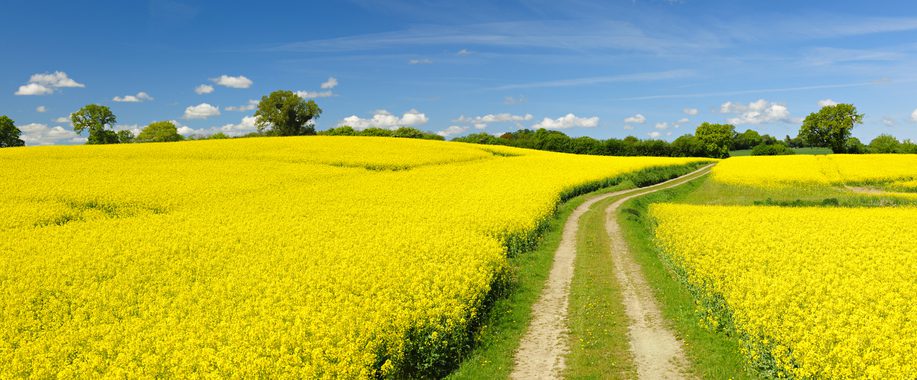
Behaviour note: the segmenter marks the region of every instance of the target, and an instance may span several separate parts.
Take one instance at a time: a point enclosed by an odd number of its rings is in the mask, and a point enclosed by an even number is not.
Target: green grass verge
[[[636,261],[639,263],[648,282],[652,287],[664,317],[670,322],[678,337],[682,340],[689,359],[692,363],[695,376],[706,379],[755,379],[755,375],[747,370],[738,339],[708,330],[699,323],[693,296],[674,269],[667,266],[654,242],[653,231],[653,221],[648,215],[648,204],[659,202],[672,202],[696,192],[709,181],[709,175],[685,185],[636,198],[625,203],[618,211],[618,218]]]
[[[463,359],[458,368],[445,378],[452,379],[507,379],[513,368],[515,351],[530,322],[532,305],[536,302],[543,288],[553,262],[553,257],[562,237],[563,225],[573,210],[590,197],[606,193],[659,182],[694,170],[702,164],[698,163],[678,167],[649,169],[639,173],[625,176],[616,184],[596,191],[571,198],[559,205],[553,217],[549,219],[540,241],[533,250],[509,257],[511,277],[510,290],[506,296],[496,299],[490,309],[477,339],[479,344]],[[623,344],[628,344],[625,337]]]

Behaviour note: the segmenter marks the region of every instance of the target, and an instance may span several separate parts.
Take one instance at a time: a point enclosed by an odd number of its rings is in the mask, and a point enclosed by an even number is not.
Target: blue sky
[[[250,102],[277,89],[293,90],[314,98],[324,111],[316,126],[323,130],[346,122],[357,127],[407,125],[452,136],[476,132],[498,133],[521,128],[553,127],[574,136],[663,138],[669,140],[690,131],[702,121],[735,123],[739,130],[751,128],[777,136],[796,135],[801,118],[830,102],[852,102],[867,118],[853,133],[866,141],[883,132],[917,140],[917,4],[912,2],[776,1],[759,2],[721,1],[415,1],[253,2],[160,0],[71,2],[6,0],[0,7],[0,113],[15,119],[29,145],[81,143],[64,118],[88,102],[109,105],[119,118],[119,129],[137,129],[155,120],[176,120],[184,133],[244,133],[253,130]]]

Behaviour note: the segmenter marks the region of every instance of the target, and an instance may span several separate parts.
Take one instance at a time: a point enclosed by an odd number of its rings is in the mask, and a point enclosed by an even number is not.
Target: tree
[[[738,150],[751,149],[751,148],[764,143],[762,136],[756,131],[748,129],[744,132],[736,135],[732,145],[732,149]]]
[[[729,157],[730,146],[735,136],[735,127],[730,124],[716,124],[704,122],[695,130],[695,136],[709,157],[720,158],[725,158]]]
[[[71,115],[71,121],[74,127],[74,131],[81,133],[87,129],[89,133],[88,144],[112,144],[120,142],[117,135],[112,129],[114,125],[117,121],[115,116],[108,107],[90,103]]]
[[[270,95],[262,97],[255,114],[258,131],[262,132],[270,126],[270,135],[283,136],[308,135],[315,135],[315,129],[312,121],[320,116],[322,111],[313,100],[306,101],[294,92],[281,90],[272,92]]]
[[[24,140],[20,139],[21,131],[15,126],[15,122],[5,115],[0,117],[0,148],[24,146]]]
[[[183,140],[183,136],[178,133],[177,128],[173,122],[169,121],[161,121],[157,122],[154,122],[145,127],[137,136],[137,142],[170,142]]]
[[[766,144],[762,143],[752,148],[751,154],[752,156],[773,155],[791,155],[796,153],[783,143]]]
[[[127,130],[121,130],[116,133],[119,143],[130,143],[134,142],[135,138],[134,134],[131,131]]]
[[[217,132],[217,133],[210,135],[207,139],[215,140],[218,139],[227,139],[230,137],[229,136],[222,132]]]
[[[868,153],[868,147],[864,144],[856,137],[851,137],[847,139],[845,150],[846,153],[855,154],[861,154]]]
[[[871,153],[899,153],[901,144],[894,136],[887,134],[881,134],[875,138],[870,142],[868,146]]]
[[[704,156],[705,154],[704,149],[696,137],[690,134],[685,134],[675,139],[671,144],[672,155],[678,157],[689,157]]]
[[[838,104],[824,107],[816,113],[812,113],[805,118],[799,132],[799,136],[811,145],[821,147],[829,147],[836,153],[846,152],[846,143],[851,134],[852,129],[858,124],[862,124],[864,114],[858,114],[855,107],[851,104]]]

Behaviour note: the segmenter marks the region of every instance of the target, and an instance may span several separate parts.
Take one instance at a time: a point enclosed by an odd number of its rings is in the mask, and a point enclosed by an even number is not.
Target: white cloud
[[[71,129],[58,126],[50,127],[44,124],[35,123],[31,123],[18,127],[22,132],[21,139],[28,145],[72,144],[85,143],[87,139],[80,136]]]
[[[510,105],[522,104],[527,102],[527,101],[526,97],[522,96],[516,97],[510,96],[506,96],[503,101],[503,104]]]
[[[533,128],[560,129],[566,129],[576,127],[583,127],[587,128],[596,127],[599,121],[599,117],[580,118],[569,112],[567,115],[557,118],[558,119],[545,118],[540,122],[534,125]]]
[[[30,78],[28,84],[20,86],[15,95],[45,95],[53,93],[59,88],[85,87],[86,86],[71,79],[65,72],[57,71],[53,73],[33,74]]]
[[[334,77],[329,77],[327,81],[323,82],[321,85],[321,89],[325,89],[329,90],[335,88],[338,84],[338,80]]]
[[[453,121],[455,122],[473,124],[478,129],[485,129],[489,123],[515,122],[519,123],[523,121],[530,121],[534,118],[532,114],[516,115],[508,113],[501,113],[499,114],[489,114],[481,116],[467,117],[463,115]]]
[[[669,126],[667,122],[660,122],[655,124],[655,128],[660,130],[664,130],[669,128]]]
[[[646,117],[643,115],[639,113],[635,115],[630,117],[625,118],[624,121],[626,123],[633,123],[642,124],[646,122]]]
[[[246,105],[238,106],[233,106],[225,107],[225,110],[230,111],[248,111],[256,109],[260,101],[256,100],[249,100],[247,104]]]
[[[911,114],[911,120],[915,122],[917,122],[917,109],[915,109]]]
[[[822,99],[817,102],[818,106],[821,107],[837,105],[838,103],[835,101],[831,99]]]
[[[134,136],[137,136],[145,126],[142,126],[138,124],[117,124],[119,125],[115,125],[113,129],[116,131],[126,130],[131,132]]]
[[[183,118],[188,119],[205,119],[214,116],[220,115],[219,108],[211,105],[207,103],[202,103],[195,106],[190,106],[186,108]]]
[[[47,109],[44,105],[36,107],[36,112],[43,113],[47,111]]]
[[[881,122],[887,127],[895,127],[897,124],[896,120],[890,117],[886,116],[881,118]]]
[[[71,121],[70,117],[69,116],[67,117],[59,117],[53,120],[57,123],[70,123]]]
[[[127,95],[123,97],[117,96],[113,98],[113,101],[118,102],[137,102],[150,101],[154,99],[146,93],[141,91],[134,95]]]
[[[690,122],[691,121],[687,118],[681,118],[672,124],[673,126],[677,128],[680,127],[680,126]]]
[[[256,119],[254,116],[244,116],[239,123],[233,124],[225,124],[222,126],[215,126],[207,128],[194,129],[180,124],[178,122],[174,121],[178,130],[178,133],[186,136],[193,135],[207,136],[222,132],[223,133],[229,136],[238,136],[257,131],[257,126],[255,125]]]
[[[726,114],[734,114],[738,116],[726,119],[728,123],[737,125],[748,124],[758,124],[776,122],[790,123],[795,121],[790,116],[788,109],[785,105],[770,102],[763,99],[760,99],[747,105],[730,102],[723,103],[720,108],[720,112]]]
[[[344,118],[337,126],[348,125],[358,130],[361,130],[372,127],[394,129],[403,126],[412,126],[421,125],[427,123],[428,119],[425,114],[420,112],[415,109],[411,109],[400,117],[392,114],[385,110],[378,110],[374,112],[372,118],[364,119],[354,115]]]
[[[661,135],[661,133],[657,131],[651,131],[653,132],[649,132],[648,135],[650,138],[655,139],[659,138]]]
[[[460,134],[468,130],[468,127],[454,125],[448,127],[445,129],[437,132],[438,135],[445,137],[447,137]]]
[[[331,97],[335,94],[331,91],[297,91],[296,94],[300,97],[304,99],[322,98],[327,97]]]
[[[197,87],[196,87],[194,91],[198,94],[208,94],[213,92],[214,91],[214,87],[210,85],[204,84],[202,84]]]
[[[239,88],[243,89],[248,88],[254,83],[251,80],[244,76],[232,76],[222,75],[216,78],[212,78],[211,81],[221,86],[232,88]]]
[[[412,59],[407,62],[412,65],[417,65],[432,64],[433,62],[432,60],[425,58],[423,59]]]
[[[700,111],[696,108],[685,108],[684,107],[683,112],[688,115],[693,116],[697,115],[699,112]]]
[[[461,56],[467,56],[472,54],[472,52],[466,49],[460,49],[456,54],[456,55]]]
[[[625,130],[633,130],[634,128],[634,127],[630,125],[626,125],[622,128]]]

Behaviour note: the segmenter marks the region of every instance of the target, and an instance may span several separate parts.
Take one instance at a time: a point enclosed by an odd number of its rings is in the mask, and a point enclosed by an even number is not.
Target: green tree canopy
[[[734,139],[736,134],[734,125],[728,124],[716,124],[704,122],[695,130],[695,136],[700,144],[710,157],[721,158],[725,158],[729,157],[729,152],[731,144]]]
[[[291,91],[279,90],[261,98],[255,115],[258,132],[264,132],[266,128],[270,128],[269,134],[278,136],[315,135],[315,129],[312,122],[319,117],[322,111],[313,100],[306,101],[295,93]]]
[[[132,143],[136,140],[135,139],[134,133],[128,130],[121,130],[116,133],[119,143]]]
[[[15,126],[15,122],[5,115],[0,117],[0,148],[11,147],[24,146],[24,141],[20,139],[21,131]]]
[[[173,122],[169,121],[159,121],[151,123],[147,126],[138,134],[137,139],[138,142],[166,142],[179,141],[183,140],[183,136],[178,133],[177,128]]]
[[[71,115],[71,121],[74,127],[74,131],[81,133],[85,130],[89,131],[88,144],[111,144],[119,142],[118,135],[112,130],[114,125],[117,121],[115,116],[108,107],[90,103]]]
[[[898,139],[891,135],[887,134],[881,134],[875,138],[870,142],[868,146],[871,153],[899,153],[901,144]]]
[[[862,124],[864,114],[857,114],[856,108],[851,104],[838,104],[824,107],[816,113],[812,113],[806,117],[799,131],[799,137],[814,146],[831,148],[836,153],[846,152],[847,142],[855,125]]]

